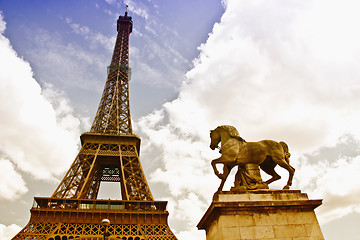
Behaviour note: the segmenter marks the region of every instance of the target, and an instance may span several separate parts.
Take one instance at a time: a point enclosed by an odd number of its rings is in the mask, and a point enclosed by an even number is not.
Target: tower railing
[[[35,197],[33,205],[32,210],[88,210],[95,211],[93,210],[103,211],[135,211],[137,212],[166,211],[167,201],[134,201],[118,200],[86,199],[55,198]]]

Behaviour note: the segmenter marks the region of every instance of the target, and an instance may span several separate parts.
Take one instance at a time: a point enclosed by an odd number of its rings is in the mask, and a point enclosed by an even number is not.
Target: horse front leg
[[[219,159],[215,159],[211,161],[211,165],[213,169],[214,173],[218,178],[222,179],[221,175],[217,169],[216,166],[217,163],[220,163],[220,159],[222,158],[217,158]]]

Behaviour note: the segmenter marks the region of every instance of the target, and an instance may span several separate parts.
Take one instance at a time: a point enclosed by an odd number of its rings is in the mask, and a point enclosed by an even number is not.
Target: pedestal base
[[[239,194],[235,194],[228,192],[216,193],[210,206],[197,226],[200,229],[206,229],[206,240],[237,240],[244,239],[261,240],[265,239],[290,240],[324,240],[323,236],[314,211],[315,208],[322,204],[322,200],[309,200],[306,193],[302,193],[298,190],[257,190]]]

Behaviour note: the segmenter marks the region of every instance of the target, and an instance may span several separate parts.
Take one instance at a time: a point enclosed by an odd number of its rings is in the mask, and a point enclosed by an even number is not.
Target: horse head
[[[216,130],[211,130],[210,133],[210,137],[211,141],[210,144],[210,148],[213,150],[215,150],[215,148],[218,148],[218,144],[219,144],[221,140],[221,136],[218,130],[218,128],[214,129]]]
[[[210,147],[213,151],[215,148],[219,148],[218,145],[221,141],[224,143],[224,140],[226,141],[227,137],[232,138],[234,138],[242,142],[247,142],[242,138],[241,138],[238,132],[235,127],[228,125],[221,125],[223,126],[219,126],[215,129],[210,131],[210,138],[211,140]],[[226,138],[222,140],[221,138],[223,137],[222,136]]]

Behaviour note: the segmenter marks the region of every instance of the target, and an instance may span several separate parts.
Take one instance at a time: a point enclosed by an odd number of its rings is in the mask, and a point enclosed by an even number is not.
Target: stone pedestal
[[[322,200],[309,200],[306,193],[301,193],[300,190],[255,190],[240,194],[236,194],[229,192],[224,192],[214,195],[213,201],[197,226],[200,229],[206,230],[206,240],[238,240],[242,239],[261,240],[267,239],[288,240],[324,240],[322,233],[315,214],[314,209],[322,204]]]

